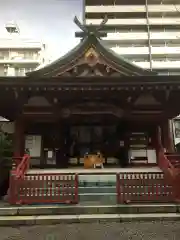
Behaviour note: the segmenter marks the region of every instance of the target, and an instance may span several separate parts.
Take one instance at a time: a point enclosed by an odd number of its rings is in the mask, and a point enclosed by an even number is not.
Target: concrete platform
[[[87,205],[49,205],[25,206],[13,207],[1,206],[0,211],[0,226],[8,226],[31,225],[42,225],[44,224],[49,225],[63,223],[83,223],[106,222],[121,222],[144,221],[149,221],[164,220],[173,221],[180,220],[180,205],[172,204],[136,204],[132,205],[109,205],[105,206],[99,205],[95,206]]]
[[[91,223],[57,224],[52,225],[22,226],[17,226],[1,227],[0,236],[0,240],[28,240],[32,239],[39,240],[89,240],[95,239],[100,240],[111,240],[109,239],[118,240],[125,240],[129,239],[138,240],[176,240],[180,239],[179,221],[156,221],[141,221],[137,222],[133,221],[129,222],[97,222]]]
[[[70,205],[63,205],[58,204],[50,205],[51,204],[43,205],[34,205],[28,206],[30,205],[18,206],[4,206],[4,208],[1,204],[0,211],[0,216],[25,216],[56,215],[80,215],[87,214],[85,215],[92,214],[142,214],[146,213],[150,214],[161,213],[180,213],[180,205],[172,204],[136,204],[120,205],[114,204],[116,205],[92,205],[91,202],[90,202],[86,204]]]
[[[160,168],[158,166],[156,167],[140,167],[122,168],[112,168],[94,169],[89,169],[77,168],[59,169],[32,169],[28,170],[27,174],[36,174],[41,173],[48,174],[46,173],[52,174],[56,173],[73,174],[75,173],[83,175],[84,174],[110,174],[123,173],[127,172],[130,173],[149,172],[162,172]]]
[[[178,213],[163,213],[157,214],[158,213],[154,214],[93,214],[87,215],[89,214],[77,215],[54,215],[48,216],[50,215],[38,216],[6,216],[0,217],[0,226],[10,226],[31,225],[51,225],[63,223],[63,224],[68,223],[66,224],[75,223],[84,223],[105,222],[110,222],[108,223],[117,222],[121,222],[144,221],[154,221],[158,220],[163,221],[179,221],[180,219],[180,214]]]

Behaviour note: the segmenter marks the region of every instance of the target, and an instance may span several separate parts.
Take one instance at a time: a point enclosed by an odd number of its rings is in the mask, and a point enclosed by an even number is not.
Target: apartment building
[[[44,59],[45,46],[44,44],[40,42],[36,42],[32,40],[26,39],[21,37],[19,29],[17,25],[13,23],[9,23],[5,25],[8,36],[9,37],[4,38],[0,38],[0,76],[24,76],[26,73],[35,69],[41,64],[43,64],[45,60]]]
[[[161,74],[165,75],[180,74],[180,0],[97,0],[84,0],[84,23],[87,25],[91,25],[98,26],[106,14],[109,20],[104,27],[103,31],[107,32],[107,37],[103,38],[103,43],[118,54],[131,61],[137,65],[143,68],[157,71]]]

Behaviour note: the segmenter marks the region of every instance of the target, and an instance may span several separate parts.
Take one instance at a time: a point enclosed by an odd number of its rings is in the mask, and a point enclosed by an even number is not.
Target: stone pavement
[[[166,222],[142,222],[120,223],[93,223],[71,224],[65,224],[49,226],[40,226],[14,227],[0,227],[0,240],[49,240],[111,240],[149,240],[180,240],[180,229],[179,222]]]

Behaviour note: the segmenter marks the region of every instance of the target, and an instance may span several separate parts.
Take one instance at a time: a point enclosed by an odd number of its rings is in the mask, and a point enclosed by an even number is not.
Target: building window
[[[33,68],[26,68],[25,71],[25,73],[30,72],[31,72],[35,69]]]
[[[25,68],[16,68],[15,71],[15,75],[18,76],[25,76]]]
[[[38,57],[38,53],[33,51],[34,52],[28,51],[27,51],[23,53],[24,57],[24,59],[37,59]]]
[[[34,70],[34,68],[16,68],[15,71],[15,75],[18,76],[25,76],[27,72],[30,72]]]
[[[3,59],[1,60],[9,58],[9,54],[8,51],[1,51],[0,54],[0,59]]]
[[[176,120],[174,121],[175,131],[175,138],[180,138],[180,120]]]

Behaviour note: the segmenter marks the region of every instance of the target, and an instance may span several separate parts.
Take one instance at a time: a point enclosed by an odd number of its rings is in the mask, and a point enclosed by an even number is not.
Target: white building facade
[[[101,0],[97,1],[93,0],[84,0],[84,23],[87,25],[91,25],[98,26],[106,14],[109,20],[104,27],[103,31],[107,32],[107,37],[103,37],[104,44],[125,58],[139,66],[146,69],[150,69],[158,72],[163,75],[169,75],[180,74],[180,2],[177,0],[172,1],[170,0],[158,1],[150,0],[133,0],[128,1],[122,0]]]
[[[43,64],[45,60],[44,59],[45,46],[43,43],[34,41],[29,39],[22,38],[20,34],[16,25],[14,24],[10,24],[12,25],[6,25],[6,29],[8,33],[8,37],[4,38],[0,38],[0,76],[25,76],[26,72],[28,72],[36,69],[39,65]]]

